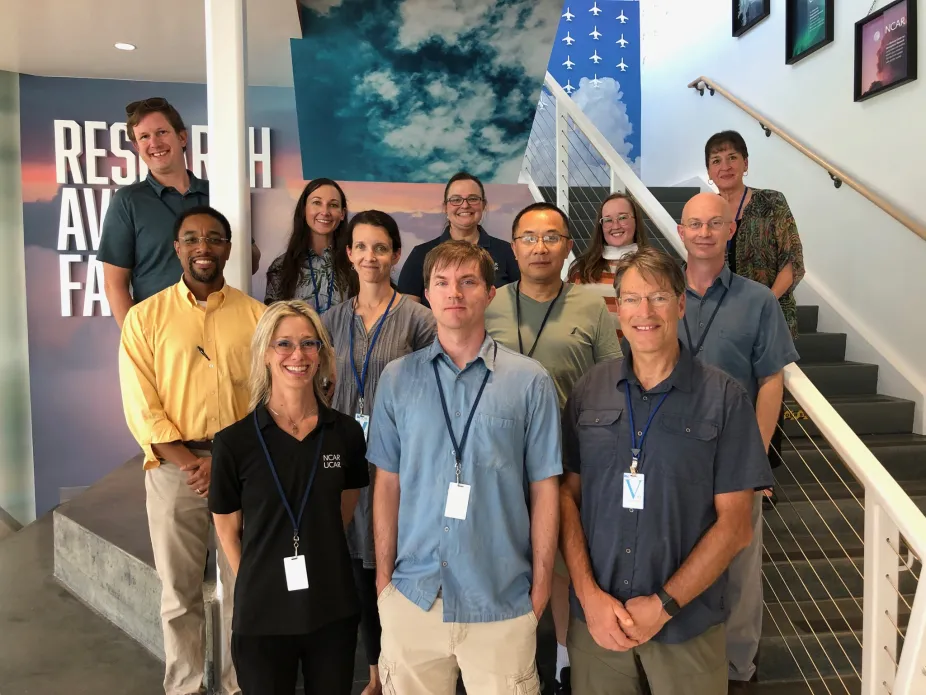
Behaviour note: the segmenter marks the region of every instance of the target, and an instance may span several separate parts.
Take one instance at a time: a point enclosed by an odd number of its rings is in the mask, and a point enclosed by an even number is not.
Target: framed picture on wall
[[[862,101],[917,79],[917,41],[916,0],[897,0],[869,15],[855,24],[855,46],[854,101]]]
[[[835,0],[786,0],[786,64],[793,64],[834,41],[834,10]]]
[[[771,0],[731,0],[732,8],[732,33],[733,37],[739,37],[751,29],[757,24],[770,15],[771,7]]]

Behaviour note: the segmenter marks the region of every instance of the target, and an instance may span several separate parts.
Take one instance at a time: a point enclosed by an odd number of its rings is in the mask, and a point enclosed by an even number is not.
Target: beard
[[[207,258],[213,262],[213,266],[208,269],[198,269],[191,258],[188,263],[188,272],[192,279],[200,283],[209,284],[216,280],[221,271],[218,263],[218,259],[213,256],[198,256],[197,259]]]

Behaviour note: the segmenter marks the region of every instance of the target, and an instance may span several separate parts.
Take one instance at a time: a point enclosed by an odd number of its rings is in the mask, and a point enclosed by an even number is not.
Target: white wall
[[[827,173],[775,136],[767,140],[757,123],[719,95],[702,97],[685,86],[700,75],[710,77],[840,168],[926,223],[926,50],[926,26],[920,26],[919,80],[859,104],[853,102],[854,22],[866,15],[872,0],[840,0],[836,3],[835,42],[793,66],[785,65],[785,0],[772,0],[772,15],[738,40],[731,37],[730,0],[649,0],[641,2],[643,40],[642,108],[644,165],[643,178],[648,185],[670,185],[705,174],[703,152],[704,141],[716,131],[733,128],[745,135],[750,154],[749,185],[784,191],[794,212],[804,245],[807,276],[798,291],[798,301],[821,304],[820,330],[837,330],[849,333],[848,359],[881,364],[879,390],[885,393],[917,401],[917,431],[924,432],[926,416],[926,243],[847,186],[835,190]],[[926,17],[926,6],[920,1],[920,17]]]

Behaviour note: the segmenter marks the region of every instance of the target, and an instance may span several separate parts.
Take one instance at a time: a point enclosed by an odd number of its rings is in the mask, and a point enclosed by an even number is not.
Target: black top
[[[764,450],[753,406],[744,388],[725,372],[696,360],[680,342],[680,358],[669,378],[645,392],[632,369],[632,352],[625,346],[625,358],[596,364],[577,383],[566,405],[562,420],[564,471],[581,475],[581,518],[594,575],[601,588],[621,601],[654,594],[672,577],[716,519],[714,496],[738,491],[763,489],[774,484],[768,458]],[[678,643],[689,640],[727,619],[726,572],[716,582],[688,604],[653,638],[655,642]],[[623,474],[630,471],[632,442],[625,387],[629,384],[637,442],[654,407],[668,394],[653,419],[644,441],[638,471],[646,478],[643,510],[623,508]],[[584,612],[572,592],[572,608],[576,616],[584,620]]]
[[[293,554],[293,529],[256,432],[253,413],[218,433],[213,444],[212,478],[209,495],[209,508],[212,513],[227,514],[243,510],[242,556],[235,589],[233,632],[250,635],[283,635],[306,634],[332,622],[360,613],[341,514],[341,491],[365,487],[370,483],[362,428],[354,419],[319,404],[319,425],[301,442],[277,426],[264,406],[256,408],[258,423],[291,508],[297,514],[310,476],[320,433],[326,430],[319,465],[301,523],[299,553],[305,555],[310,589],[288,592],[283,561]]]
[[[423,272],[425,257],[429,251],[442,243],[452,238],[448,227],[439,237],[416,246],[412,249],[402,268],[398,283],[398,292],[419,297],[423,306],[430,307],[425,295]],[[486,249],[495,263],[495,279],[494,286],[498,288],[520,279],[520,272],[510,244],[488,234],[480,225],[478,245]]]

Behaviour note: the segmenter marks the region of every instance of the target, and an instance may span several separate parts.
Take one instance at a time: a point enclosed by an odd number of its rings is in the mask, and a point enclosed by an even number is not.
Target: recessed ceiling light
[[[136,49],[135,45],[128,43],[117,42],[113,45],[117,49],[125,51],[132,51]]]

